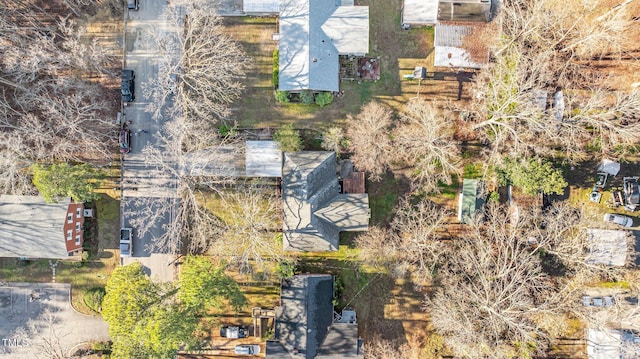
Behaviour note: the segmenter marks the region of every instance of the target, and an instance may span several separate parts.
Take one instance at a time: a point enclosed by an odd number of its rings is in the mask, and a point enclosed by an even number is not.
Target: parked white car
[[[605,214],[603,219],[605,222],[614,223],[620,225],[624,227],[632,227],[633,223],[633,221],[631,218],[617,214],[613,214],[609,213],[610,214]]]
[[[130,257],[133,255],[132,242],[132,228],[121,228],[120,237],[120,257]]]
[[[259,354],[260,352],[260,346],[258,345],[239,345],[235,347],[234,353],[237,355],[252,355]]]

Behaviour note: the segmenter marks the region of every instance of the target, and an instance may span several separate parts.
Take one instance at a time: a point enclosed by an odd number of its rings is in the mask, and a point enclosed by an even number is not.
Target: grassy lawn
[[[71,283],[72,304],[75,309],[86,314],[95,314],[84,304],[83,297],[85,292],[94,287],[105,286],[110,274],[119,263],[112,242],[115,243],[117,236],[117,229],[119,225],[119,202],[105,195],[96,201],[98,228],[99,258],[89,260],[83,263],[77,260],[69,260],[59,261],[56,267],[56,274],[55,281],[59,283]],[[13,258],[0,258],[0,281],[27,282],[53,282],[53,273],[50,263],[56,263],[56,261],[42,260],[35,260],[23,261]],[[102,243],[108,243],[104,247]]]
[[[61,261],[57,263],[55,282],[60,283],[71,283],[71,302],[74,308],[84,314],[95,314],[84,304],[83,297],[85,292],[94,287],[105,286],[108,278],[118,263],[114,252],[105,252],[100,260],[91,260],[84,263],[77,261]],[[49,260],[35,260],[23,261],[13,258],[2,258],[0,261],[0,281],[25,282],[52,282],[52,271]]]

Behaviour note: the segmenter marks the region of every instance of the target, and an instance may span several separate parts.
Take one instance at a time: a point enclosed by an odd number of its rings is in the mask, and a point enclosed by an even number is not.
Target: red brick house
[[[56,203],[47,203],[41,196],[28,196],[0,195],[0,257],[39,258],[61,259],[82,253],[84,234],[85,211],[83,203],[75,203],[69,197]]]

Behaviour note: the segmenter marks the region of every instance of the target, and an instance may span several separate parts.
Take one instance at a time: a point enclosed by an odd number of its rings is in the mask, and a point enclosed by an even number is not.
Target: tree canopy
[[[141,264],[137,262],[116,268],[106,286],[106,294],[102,303],[104,320],[109,324],[109,332],[113,342],[112,358],[159,358],[172,357],[180,346],[193,347],[202,339],[197,334],[204,323],[199,319],[213,307],[219,307],[228,301],[234,309],[239,310],[245,305],[246,301],[237,284],[220,269],[214,267],[209,258],[186,256],[183,268],[183,272],[177,285],[155,283],[147,277]]]
[[[519,161],[511,159],[507,159],[504,166],[499,169],[498,172],[502,183],[510,182],[515,186],[521,188],[525,194],[534,195],[541,191],[547,194],[562,194],[567,184],[560,169],[554,168],[550,162],[539,159],[534,159]]]
[[[48,202],[53,202],[62,198],[71,197],[74,201],[79,202],[89,201],[95,198],[94,190],[99,186],[99,182],[95,180],[97,176],[97,172],[91,165],[87,164],[70,165],[67,163],[61,163],[47,166],[36,164],[32,166],[33,176],[33,183],[43,197]]]

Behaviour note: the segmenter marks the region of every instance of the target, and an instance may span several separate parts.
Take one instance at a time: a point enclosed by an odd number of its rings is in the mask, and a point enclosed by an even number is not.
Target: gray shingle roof
[[[324,341],[318,351],[317,359],[337,359],[358,358],[358,328],[357,324],[345,323],[334,323],[331,327]]]
[[[68,258],[68,253],[65,242],[65,236],[63,228],[66,219],[68,207],[71,202],[70,197],[57,203],[47,204],[43,198],[39,196],[0,195],[0,257],[55,258]]]
[[[308,359],[314,358],[320,345],[326,336],[333,319],[333,277],[329,275],[322,275],[306,274],[304,275],[297,275],[283,282],[281,293],[281,306],[276,313],[276,328],[275,335],[285,350],[290,353],[298,352],[298,355],[290,355],[296,358],[300,357]],[[272,344],[272,348],[277,350],[271,356],[271,351],[267,351],[266,358],[286,357],[281,350]]]
[[[368,7],[360,6],[339,6],[339,2],[322,0],[283,0],[281,4],[280,19],[279,64],[279,89],[285,91],[313,90],[318,91],[339,91],[339,67],[338,54],[354,54],[363,55],[368,52],[369,34],[369,16]]]
[[[339,231],[360,231],[367,230],[370,216],[369,211],[367,194],[340,194],[340,187],[336,173],[336,164],[335,153],[319,151],[307,151],[295,153],[284,153],[282,186],[283,208],[283,245],[285,250],[300,251],[327,251],[338,250]]]

